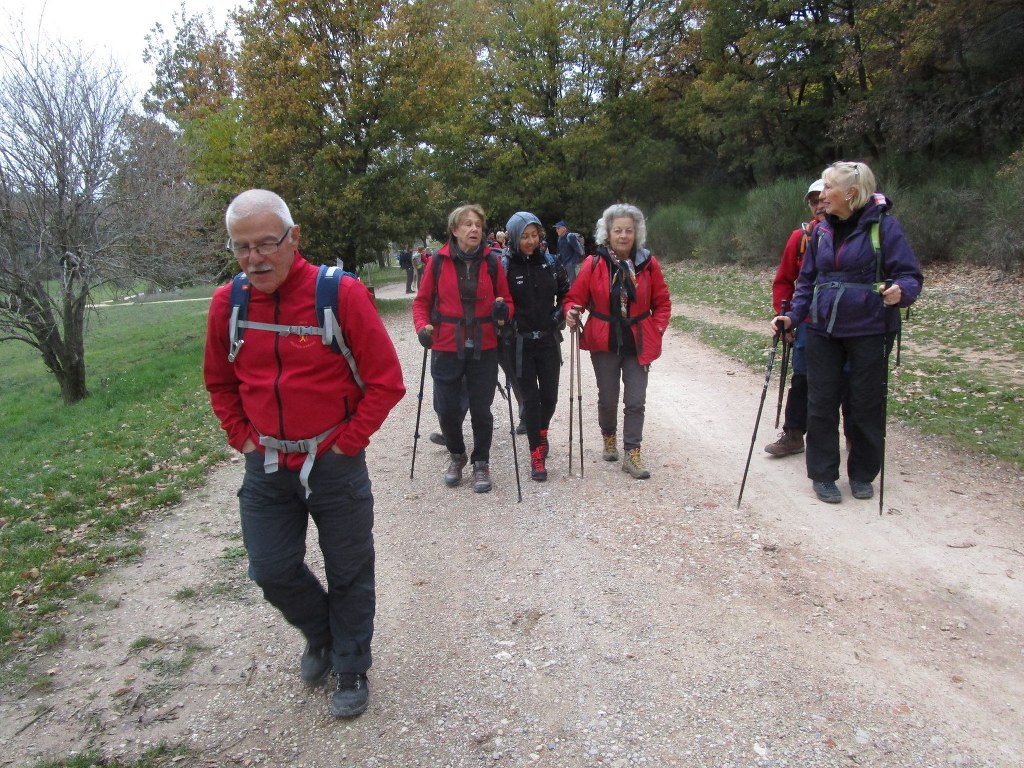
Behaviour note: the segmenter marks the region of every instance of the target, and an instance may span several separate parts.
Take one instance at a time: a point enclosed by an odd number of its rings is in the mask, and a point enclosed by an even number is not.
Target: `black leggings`
[[[521,374],[517,377],[522,395],[523,417],[531,451],[542,444],[540,430],[547,430],[557,406],[561,360],[557,337],[549,337],[536,341],[524,340],[521,358]]]

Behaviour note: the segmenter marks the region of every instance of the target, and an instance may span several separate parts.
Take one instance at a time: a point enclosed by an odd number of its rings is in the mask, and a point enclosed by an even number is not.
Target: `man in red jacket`
[[[764,450],[775,457],[783,457],[803,452],[807,417],[807,395],[808,391],[805,354],[807,327],[802,321],[796,329],[787,333],[787,341],[793,343],[792,358],[792,378],[786,400],[783,430],[776,441],[765,446]],[[820,198],[824,183],[820,178],[810,184],[804,198],[812,217],[810,221],[793,230],[785,245],[772,288],[775,315],[782,312],[782,301],[791,302],[810,236],[817,225],[825,216],[824,205]]]
[[[243,540],[249,557],[249,576],[262,588],[265,598],[302,632],[307,642],[300,663],[301,679],[310,684],[322,684],[333,667],[338,682],[329,704],[336,717],[354,717],[366,709],[375,605],[373,501],[364,448],[405,392],[399,360],[366,287],[354,278],[343,276],[338,284],[337,323],[351,351],[355,369],[317,333],[325,320],[316,313],[317,267],[304,259],[297,250],[300,231],[283,199],[267,190],[250,190],[237,196],[226,209],[227,242],[248,282],[247,317],[240,324],[231,283],[216,289],[209,312],[203,379],[230,445],[245,456],[245,473],[239,495]],[[326,589],[304,562],[308,518],[315,522],[325,563]],[[228,328],[245,325],[244,339],[232,339]]]
[[[453,210],[448,219],[449,241],[429,260],[413,304],[413,320],[420,343],[431,350],[431,373],[434,389],[434,405],[451,460],[443,478],[448,486],[461,484],[463,470],[470,459],[473,464],[473,490],[479,493],[490,492],[492,485],[489,469],[489,456],[493,432],[492,404],[497,382],[498,363],[497,348],[499,330],[509,322],[514,309],[504,269],[499,259],[484,242],[485,214],[478,204],[465,204]],[[472,456],[467,456],[462,427],[466,412],[464,402],[467,396],[473,434]]]

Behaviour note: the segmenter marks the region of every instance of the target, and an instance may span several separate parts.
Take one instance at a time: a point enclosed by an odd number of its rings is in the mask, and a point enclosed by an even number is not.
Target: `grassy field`
[[[959,447],[1010,462],[1024,469],[1024,318],[1021,283],[983,270],[971,275],[939,271],[927,276],[925,288],[904,324],[901,366],[893,367],[890,379],[889,417],[901,420],[925,432],[947,438]],[[753,273],[735,268],[707,269],[684,264],[671,267],[665,271],[674,301],[727,311],[721,323],[677,316],[672,319],[675,327],[696,335],[705,343],[764,372],[771,343],[767,325],[771,317],[771,284],[774,272]],[[729,316],[764,322],[763,334],[739,329],[727,320]]]

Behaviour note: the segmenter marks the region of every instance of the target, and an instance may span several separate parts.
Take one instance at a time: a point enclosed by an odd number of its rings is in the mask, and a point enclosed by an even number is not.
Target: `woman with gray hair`
[[[606,209],[597,223],[595,237],[598,246],[595,254],[584,261],[564,303],[567,327],[574,328],[581,322],[581,311],[588,311],[588,317],[582,329],[580,348],[590,351],[598,390],[598,419],[603,441],[603,459],[616,462],[619,457],[617,442],[617,414],[621,380],[623,392],[623,471],[638,479],[648,479],[650,475],[643,462],[641,451],[647,386],[650,364],[661,355],[663,335],[668,327],[671,311],[670,296],[660,264],[644,246],[646,235],[645,217],[637,207],[627,204],[615,204]]]
[[[853,498],[868,499],[874,495],[872,483],[881,471],[885,437],[884,426],[888,355],[900,323],[898,308],[911,306],[920,293],[923,281],[922,271],[897,219],[888,214],[893,202],[878,191],[873,171],[864,163],[841,161],[833,163],[822,173],[825,220],[816,227],[801,268],[789,312],[772,319],[772,333],[789,329],[810,315],[806,351],[808,399],[806,446],[806,471],[817,499],[827,503],[840,503],[843,497],[835,481],[839,478],[840,456],[838,429],[840,404],[845,390],[849,392],[849,406],[843,423],[850,447],[846,466]]]

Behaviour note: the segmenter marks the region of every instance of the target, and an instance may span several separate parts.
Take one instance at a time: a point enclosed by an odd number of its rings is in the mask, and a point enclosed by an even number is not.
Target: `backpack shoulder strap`
[[[433,279],[433,292],[431,304],[430,321],[436,328],[440,321],[440,301],[438,291],[440,274],[443,268],[444,258],[439,252],[431,258],[429,265]]]
[[[247,310],[251,287],[250,283],[244,272],[239,272],[232,278],[230,290],[230,301],[231,309],[228,332],[229,336],[229,351],[228,360],[233,363],[243,343],[244,325],[239,325],[247,320]]]
[[[876,282],[881,282],[883,278],[883,267],[884,257],[881,242],[881,234],[880,232],[882,220],[885,214],[881,213],[878,221],[871,224],[870,231],[870,237],[875,256],[876,278]]]
[[[492,250],[488,252],[486,257],[488,270],[492,283],[492,291],[494,296],[498,297],[497,283],[498,259],[495,251]]]
[[[365,391],[365,384],[359,374],[355,359],[345,339],[343,330],[338,319],[339,293],[344,278],[356,279],[354,275],[339,267],[322,265],[319,269],[316,281],[316,293],[315,302],[318,321],[322,321],[323,343],[330,345],[333,350],[344,356],[358,386]]]

